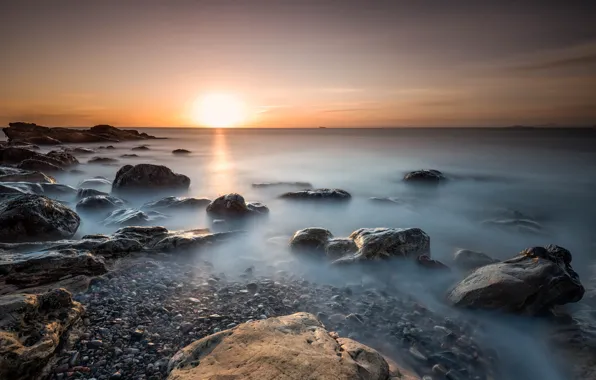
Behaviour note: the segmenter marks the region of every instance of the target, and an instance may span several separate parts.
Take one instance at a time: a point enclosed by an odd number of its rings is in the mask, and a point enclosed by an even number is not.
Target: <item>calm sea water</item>
[[[459,248],[480,250],[500,259],[508,258],[531,246],[557,244],[568,248],[573,253],[573,265],[584,281],[591,276],[590,269],[596,256],[596,130],[529,129],[338,129],[266,130],[146,129],[148,133],[169,139],[115,144],[115,150],[100,150],[97,155],[117,158],[121,161],[114,165],[81,165],[83,173],[58,176],[58,181],[75,186],[84,179],[100,175],[112,180],[119,167],[125,164],[148,163],[161,164],[190,177],[192,182],[189,195],[212,198],[231,192],[241,193],[248,201],[259,201],[270,207],[270,217],[248,228],[253,244],[241,243],[215,255],[219,268],[233,269],[236,264],[242,268],[254,258],[270,262],[289,260],[288,253],[264,244],[267,239],[277,237],[282,243],[298,229],[315,226],[327,228],[337,237],[346,236],[360,227],[420,227],[430,235],[432,256],[449,264],[454,251]],[[490,343],[502,346],[505,372],[513,379],[536,378],[558,380],[567,378],[552,367],[540,334],[525,333],[536,327],[536,321],[487,320],[491,328]],[[349,191],[353,197],[351,202],[341,205],[296,203],[278,199],[284,188],[256,189],[251,183],[272,181],[307,181],[318,187],[335,187]],[[425,168],[439,169],[451,179],[432,191],[406,185],[400,180],[407,171]],[[542,226],[535,232],[502,229],[483,224],[484,220],[512,218],[514,211]],[[210,226],[204,213],[174,215],[162,224],[170,228],[193,228]],[[316,266],[308,272],[327,281],[352,281],[361,275],[333,273]],[[114,231],[92,220],[84,219],[79,234]],[[395,205],[372,202],[370,197],[395,197],[404,202]],[[425,285],[415,294],[440,309],[441,301],[426,295]],[[129,201],[136,206],[156,196],[140,194]],[[193,152],[187,156],[175,156],[170,151],[181,147]],[[139,144],[147,144],[151,150],[130,151]],[[138,158],[119,158],[123,154],[138,153]]]

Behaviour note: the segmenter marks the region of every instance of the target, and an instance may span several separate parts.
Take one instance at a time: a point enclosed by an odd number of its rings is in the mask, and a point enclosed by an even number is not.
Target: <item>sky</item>
[[[105,0],[99,1],[23,0],[0,2],[0,124],[21,120],[49,126],[88,126],[105,123],[120,126],[197,126],[194,108],[197,100],[210,94],[231,94],[246,104],[246,116],[239,127],[408,127],[540,125],[577,126],[596,125],[596,2],[587,0],[530,1],[386,0],[236,0]]]

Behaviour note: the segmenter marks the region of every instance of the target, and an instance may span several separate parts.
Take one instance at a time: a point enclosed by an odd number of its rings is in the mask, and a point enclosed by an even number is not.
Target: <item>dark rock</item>
[[[4,273],[4,281],[8,284],[13,284],[21,288],[27,288],[55,282],[66,276],[83,275],[98,275],[108,272],[104,260],[87,252],[83,253],[73,250],[61,250],[59,251],[52,251],[37,255],[30,256],[17,261],[0,262],[0,273]]]
[[[79,183],[77,187],[82,188],[109,190],[112,186],[112,182],[104,178],[90,178],[92,179],[87,179]]]
[[[273,182],[253,183],[251,187],[258,188],[281,187],[295,187],[303,189],[309,189],[313,187],[311,183],[307,182],[287,182],[281,181],[283,182]]]
[[[87,188],[80,188],[77,190],[76,199],[79,200],[87,197],[96,196],[109,196],[109,193],[103,192],[95,189]]]
[[[219,197],[209,204],[206,209],[207,213],[213,217],[222,218],[236,218],[248,216],[255,216],[268,214],[269,211],[267,207],[259,203],[246,203],[244,197],[236,193],[231,193]]]
[[[496,260],[484,253],[465,249],[462,249],[455,252],[454,257],[454,262],[457,267],[462,270],[466,271],[476,269],[483,266],[499,262],[499,260]]]
[[[94,195],[82,199],[77,202],[76,206],[76,210],[80,212],[105,211],[110,211],[125,205],[124,201],[118,198],[108,195]]]
[[[0,203],[0,241],[5,242],[16,242],[53,240],[64,239],[73,236],[80,224],[80,218],[75,212],[63,205],[44,196],[36,195],[18,195],[9,200]]]
[[[159,200],[147,203],[142,206],[142,209],[162,210],[179,210],[183,209],[194,210],[200,208],[204,208],[211,203],[211,200],[205,198],[201,198],[181,197],[169,196],[171,197],[166,197]]]
[[[58,162],[61,166],[66,167],[75,165],[79,164],[79,162],[77,158],[71,154],[67,152],[63,151],[49,151],[45,156]]]
[[[96,164],[113,163],[118,162],[118,160],[114,158],[109,157],[105,157],[95,156],[87,161],[87,163],[92,164]]]
[[[35,159],[28,159],[21,162],[17,167],[21,169],[26,170],[45,172],[49,173],[62,172],[64,171],[64,169],[51,163]]]
[[[329,240],[333,238],[333,236],[331,232],[323,228],[311,227],[296,232],[289,242],[290,251],[297,253],[310,253],[323,256],[325,254]]]
[[[116,149],[113,145],[110,145],[106,146],[99,146],[98,150],[99,149],[106,149],[111,150]]]
[[[16,140],[29,143],[38,144],[47,144],[54,145],[60,143],[78,143],[101,142],[110,141],[115,142],[129,140],[138,140],[154,138],[155,137],[133,130],[123,130],[107,125],[98,125],[86,130],[67,128],[49,128],[30,123],[16,122],[18,123],[9,123],[9,127],[2,129],[10,141]]]
[[[43,367],[48,363],[63,341],[65,334],[81,316],[84,310],[81,304],[73,301],[70,293],[63,289],[55,289],[43,294],[19,294],[0,296],[0,379],[22,380],[33,379],[38,377]]]
[[[16,168],[0,167],[0,182],[20,182],[43,183],[56,183],[55,179],[40,172],[35,171],[23,170]]]
[[[95,153],[95,150],[89,148],[77,147],[72,148],[68,147],[63,148],[63,150],[69,153],[74,154],[91,154]]]
[[[432,259],[427,255],[422,255],[417,257],[416,262],[418,265],[424,268],[436,270],[436,269],[443,270],[449,270],[449,267],[437,260],[433,259]]]
[[[44,195],[52,199],[65,200],[70,200],[75,197],[77,190],[67,185],[52,183],[38,183],[16,182],[13,183],[9,182],[0,183],[0,192],[5,193],[12,193],[33,194]]]
[[[175,173],[165,166],[148,164],[140,164],[135,166],[129,165],[123,166],[116,174],[112,187],[113,191],[139,190],[171,189],[187,189],[190,185],[190,178],[184,175]]]
[[[326,251],[327,258],[334,260],[345,256],[354,254],[358,251],[358,247],[352,239],[348,238],[337,238],[333,239],[330,239],[327,244]]]
[[[140,145],[142,146],[133,147],[132,150],[150,150],[149,146],[145,145]]]
[[[351,195],[347,191],[339,189],[331,189],[321,188],[323,189],[301,190],[303,191],[288,192],[279,196],[282,198],[296,200],[323,200],[346,201],[351,199]]]
[[[146,213],[142,211],[133,209],[120,209],[111,212],[104,220],[102,223],[106,226],[120,226],[141,225],[145,225],[159,221],[167,218],[167,216],[155,211],[149,211]]]
[[[440,171],[431,169],[429,170],[419,170],[410,172],[405,175],[403,179],[404,181],[412,183],[418,183],[437,184],[448,179]]]
[[[192,153],[191,151],[184,149],[176,149],[171,152],[174,154],[188,154]]]
[[[578,301],[583,297],[584,289],[577,274],[570,265],[572,257],[570,251],[558,246],[550,245],[546,247],[534,247],[521,252],[517,257],[498,263],[487,265],[477,269],[453,288],[448,295],[448,300],[454,305],[467,308],[497,310],[533,315],[541,313],[554,306]]]
[[[119,157],[123,158],[129,158],[140,157],[136,154],[124,154]]]

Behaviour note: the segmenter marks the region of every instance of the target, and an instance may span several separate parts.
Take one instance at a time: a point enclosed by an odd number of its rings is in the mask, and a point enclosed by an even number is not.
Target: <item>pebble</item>
[[[88,348],[92,348],[96,349],[102,347],[103,343],[101,340],[92,340],[88,342],[87,345]]]

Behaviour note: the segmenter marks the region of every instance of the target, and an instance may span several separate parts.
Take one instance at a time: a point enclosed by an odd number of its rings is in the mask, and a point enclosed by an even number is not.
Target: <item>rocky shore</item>
[[[142,163],[114,168],[113,178],[88,178],[75,187],[59,184],[52,175],[81,166],[76,155],[91,154],[93,149],[67,147],[41,154],[31,144],[152,139],[146,134],[99,125],[85,132],[17,123],[4,130],[9,139],[0,149],[0,379],[178,379],[351,379],[494,380],[511,378],[511,371],[501,364],[506,355],[486,335],[491,329],[488,319],[476,318],[475,310],[493,316],[510,315],[554,327],[561,357],[578,357],[568,372],[590,378],[591,338],[572,329],[563,305],[580,302],[586,291],[572,265],[572,252],[559,246],[530,247],[502,262],[482,252],[459,250],[450,262],[440,262],[432,256],[431,236],[419,227],[362,227],[340,238],[323,227],[298,229],[290,238],[274,237],[286,265],[257,261],[236,271],[208,262],[206,256],[214,250],[239,241],[250,232],[252,220],[266,221],[271,209],[260,202],[247,202],[240,193],[223,194],[213,200],[172,196],[191,187],[191,178],[162,165]],[[299,191],[281,192],[276,199],[281,202],[323,205],[352,202],[353,195],[343,189],[315,188],[305,182],[253,184],[255,188],[299,187]],[[170,230],[159,225],[172,212],[186,211],[207,218],[213,229]],[[449,185],[455,179],[435,170],[418,170],[405,175],[402,180],[409,186]],[[345,278],[341,285],[299,270],[303,262],[324,273],[341,272]],[[77,230],[86,221],[110,228],[110,233],[82,235]],[[130,203],[140,192],[154,194],[153,200],[136,207]]]

